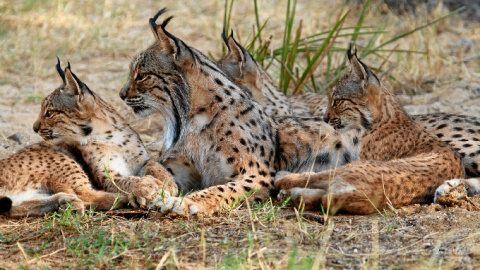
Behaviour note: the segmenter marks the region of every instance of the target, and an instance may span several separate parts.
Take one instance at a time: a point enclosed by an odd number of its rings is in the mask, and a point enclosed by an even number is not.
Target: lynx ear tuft
[[[61,65],[59,57],[57,55],[57,60],[56,69],[62,80],[64,87],[66,84],[65,74],[61,67]]]
[[[353,55],[352,52],[352,43],[351,45],[350,43],[349,48],[347,51],[347,56],[349,61],[352,61],[350,60],[354,57],[353,56],[358,59],[357,54],[357,50],[356,46]]]
[[[368,72],[366,66],[359,60],[357,56],[357,52],[356,47],[354,53],[353,52],[352,54],[351,45],[347,52],[347,56],[349,60],[350,64],[350,71],[352,75],[357,77],[357,79],[362,80],[367,80],[368,78]]]
[[[225,29],[223,29],[221,35],[223,41],[228,51],[229,54],[230,52],[230,47],[228,41],[228,39],[225,33]]]

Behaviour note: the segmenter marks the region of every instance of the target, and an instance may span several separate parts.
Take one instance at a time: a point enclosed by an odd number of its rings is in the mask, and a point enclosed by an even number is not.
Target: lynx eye
[[[138,73],[135,78],[135,81],[142,81],[146,79],[147,77],[147,75],[142,73]]]
[[[332,106],[334,108],[335,108],[341,104],[341,100],[334,100]]]
[[[47,110],[44,115],[46,117],[44,118],[48,118],[52,115],[51,114],[50,110]]]

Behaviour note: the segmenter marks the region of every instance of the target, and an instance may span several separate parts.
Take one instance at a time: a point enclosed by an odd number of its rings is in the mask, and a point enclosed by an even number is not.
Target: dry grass
[[[0,268],[157,268],[282,269],[355,268],[439,268],[446,269],[461,266],[474,268],[480,266],[480,218],[478,213],[453,208],[439,211],[432,206],[412,206],[397,213],[389,212],[367,216],[332,216],[326,225],[296,215],[292,209],[283,209],[267,204],[261,207],[244,208],[197,220],[161,216],[157,213],[128,219],[118,214],[90,213],[82,218],[67,211],[41,218],[7,219],[0,217]],[[222,54],[223,1],[147,1],[70,1],[0,0],[0,144],[0,157],[4,157],[20,147],[40,139],[30,130],[39,108],[38,101],[60,83],[54,70],[55,56],[71,61],[73,69],[89,86],[127,116],[129,111],[117,96],[126,78],[130,59],[153,41],[146,19],[166,5],[176,17],[168,27],[172,32],[189,44],[218,59]],[[480,61],[464,59],[477,55],[480,42],[480,27],[455,18],[449,18],[434,27],[429,27],[390,45],[389,49],[423,51],[427,54],[383,53],[368,56],[368,63],[384,71],[383,75],[397,92],[443,94],[454,84],[480,81]],[[308,34],[330,29],[339,11],[348,7],[341,1],[327,1],[306,0],[298,2],[297,20],[303,19],[303,33]],[[373,0],[372,9],[366,16],[365,25],[385,25],[386,32],[379,43],[401,33],[415,28],[446,13],[440,10],[430,15],[420,13],[416,18],[410,15],[397,17],[385,12],[385,7]],[[276,1],[258,1],[262,20],[270,19],[264,33],[272,36],[272,47],[281,46],[285,6]],[[247,0],[236,0],[231,25],[242,44],[251,38],[254,21],[253,3]],[[154,138],[155,118],[136,125],[143,128],[144,138]],[[355,25],[360,8],[353,7],[345,26]],[[6,138],[17,131],[21,135],[22,143],[18,144]],[[343,54],[333,54],[332,66],[341,65]],[[347,48],[346,40],[339,38],[337,47]],[[274,62],[271,73],[278,77],[278,64]],[[367,37],[359,37],[359,47],[368,42]],[[320,64],[318,75],[326,67]]]

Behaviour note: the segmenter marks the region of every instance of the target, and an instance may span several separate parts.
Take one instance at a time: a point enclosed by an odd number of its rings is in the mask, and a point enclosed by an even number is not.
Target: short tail
[[[12,206],[12,200],[9,198],[5,196],[0,196],[0,214],[9,212],[11,210]]]

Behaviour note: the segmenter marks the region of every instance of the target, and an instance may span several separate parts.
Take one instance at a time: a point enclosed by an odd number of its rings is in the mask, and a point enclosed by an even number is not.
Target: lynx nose
[[[130,87],[130,83],[127,82],[123,88],[121,90],[119,94],[120,98],[123,100],[125,100],[127,96],[128,91]]]
[[[35,122],[33,126],[33,129],[35,133],[39,133],[38,132],[40,128],[40,124],[37,122]]]

